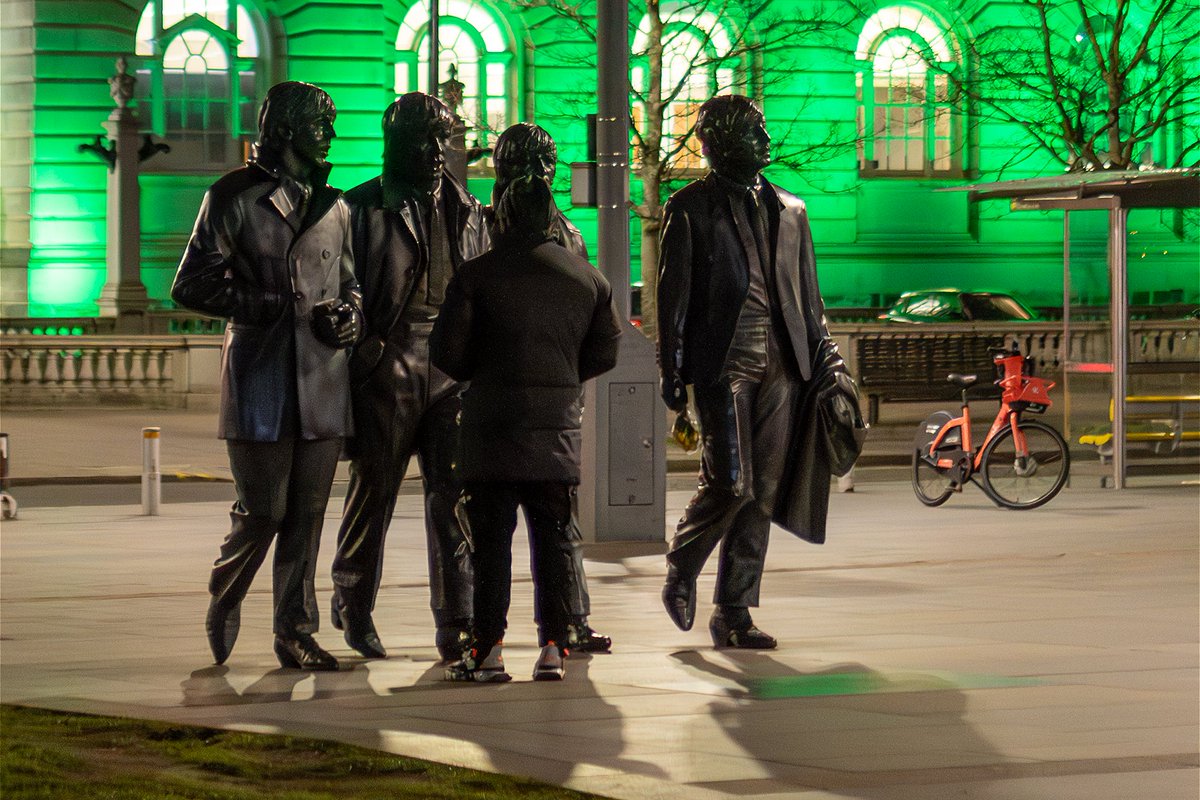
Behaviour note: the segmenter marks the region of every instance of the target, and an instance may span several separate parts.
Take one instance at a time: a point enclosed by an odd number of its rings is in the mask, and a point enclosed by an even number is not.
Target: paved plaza
[[[24,506],[0,535],[0,697],[6,703],[326,738],[457,765],[521,775],[617,798],[823,798],[1089,800],[1189,800],[1200,797],[1198,643],[1200,490],[1176,478],[1115,493],[1080,480],[1045,507],[1031,512],[1001,511],[973,486],[938,510],[921,507],[898,472],[863,473],[854,492],[832,496],[828,544],[816,547],[774,530],[757,622],[782,642],[772,653],[715,652],[704,629],[713,582],[711,569],[701,578],[697,630],[676,631],[660,606],[663,544],[601,544],[587,548],[594,626],[615,638],[613,654],[570,659],[564,683],[534,683],[528,678],[537,651],[528,567],[520,532],[506,661],[516,680],[506,685],[445,684],[432,641],[420,496],[403,494],[391,534],[376,621],[392,657],[383,662],[358,660],[327,623],[318,638],[344,661],[340,672],[311,674],[279,668],[271,651],[269,570],[264,569],[244,606],[242,635],[226,666],[212,666],[203,630],[207,571],[227,527],[227,499],[165,502],[160,517],[141,516],[137,505],[70,505],[66,488],[56,504]],[[331,504],[316,587],[325,611],[339,499]],[[681,476],[673,476],[663,536],[688,499]],[[84,431],[73,447],[98,462],[125,463],[114,451],[93,456]]]

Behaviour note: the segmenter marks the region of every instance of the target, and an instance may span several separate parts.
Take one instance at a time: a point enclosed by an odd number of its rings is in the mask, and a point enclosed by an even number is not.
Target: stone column
[[[118,73],[108,80],[117,106],[105,122],[104,127],[113,146],[107,184],[106,264],[107,278],[98,302],[101,316],[117,316],[117,331],[138,332],[143,330],[149,297],[140,275],[140,192],[138,178],[141,142],[138,118],[128,106],[136,79],[127,73],[125,58],[117,60]]]

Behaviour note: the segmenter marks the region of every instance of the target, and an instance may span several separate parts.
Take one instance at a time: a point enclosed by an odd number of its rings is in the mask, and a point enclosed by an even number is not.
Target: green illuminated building
[[[257,106],[269,84],[286,79],[311,81],[330,91],[339,109],[331,182],[346,189],[378,172],[380,113],[400,92],[427,88],[428,0],[327,0],[317,3],[295,0],[5,0],[3,7],[3,215],[0,220],[4,316],[94,316],[105,279],[105,165],[77,146],[95,139],[113,106],[107,81],[117,56],[125,55],[138,81],[136,109],[145,130],[173,149],[142,164],[142,277],[153,303],[162,304],[204,191],[216,176],[240,164],[254,135]],[[1061,303],[1062,214],[1010,211],[1002,204],[973,206],[964,193],[932,190],[965,182],[1052,174],[1063,169],[1044,154],[1029,151],[1022,126],[989,118],[975,102],[956,102],[951,77],[973,80],[972,37],[981,30],[1007,29],[1013,38],[1028,34],[1016,3],[934,3],[882,4],[764,52],[745,52],[735,42],[768,36],[730,5],[661,4],[670,39],[664,79],[681,89],[666,114],[667,130],[686,133],[698,103],[720,88],[759,96],[781,153],[808,153],[802,168],[772,167],[771,178],[808,200],[823,290],[830,305],[879,305],[907,289],[944,285],[1011,290],[1038,306]],[[472,125],[466,143],[485,147],[508,123],[536,121],[557,137],[562,163],[586,160],[587,113],[595,111],[594,45],[584,29],[539,9],[521,10],[511,0],[440,0],[441,81],[453,66],[465,89],[460,114]],[[1196,218],[1185,213],[1139,211],[1130,216],[1130,289],[1135,302],[1200,302]],[[1089,305],[1107,302],[1103,220],[1080,217],[1073,233],[1075,301]],[[1185,89],[1189,119],[1166,125],[1134,160],[1161,164],[1195,163],[1196,86]],[[568,208],[569,170],[561,168],[557,183],[561,202],[595,248],[595,211]],[[1184,84],[1196,78],[1195,4],[1174,21],[1194,43],[1180,70]],[[822,11],[813,0],[774,0],[769,7],[784,18]],[[490,198],[490,170],[484,159],[471,167],[469,186],[483,200]],[[630,38],[636,53],[645,43],[644,7],[634,2]],[[630,79],[644,89],[651,65],[635,55]],[[674,157],[680,168],[703,169],[698,156],[685,150]],[[910,58],[915,46],[936,69]],[[633,254],[633,281],[641,280],[638,253]],[[583,2],[585,23],[595,4]]]

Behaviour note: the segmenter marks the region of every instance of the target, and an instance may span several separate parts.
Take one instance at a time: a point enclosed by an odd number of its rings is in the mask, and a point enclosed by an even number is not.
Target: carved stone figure
[[[749,98],[727,95],[711,98],[700,109],[696,129],[712,171],[674,194],[665,206],[657,302],[662,395],[671,410],[686,410],[690,385],[704,437],[698,492],[687,507],[671,542],[663,600],[670,617],[683,631],[692,627],[696,603],[696,580],[708,556],[721,545],[710,631],[715,647],[775,648],[777,641],[754,625],[749,609],[757,606],[770,525],[782,495],[791,495],[791,482],[798,482],[818,505],[820,498],[819,476],[794,472],[794,442],[807,436],[799,410],[813,379],[815,359],[824,357],[827,330],[816,275],[812,241],[804,202],[761,177],[760,171],[770,163],[770,139],[761,110]],[[826,499],[829,481],[827,468],[823,476]],[[824,508],[818,511],[823,532]]]
[[[550,134],[541,127],[531,123],[517,123],[507,129],[497,138],[493,155],[496,177],[492,195],[492,204],[484,209],[494,240],[496,236],[496,210],[505,191],[516,180],[535,177],[550,185],[556,172],[557,148]],[[571,620],[568,639],[571,649],[578,652],[608,652],[611,648],[611,638],[599,633],[589,627],[590,602],[582,556],[582,536],[577,526],[573,526],[568,535],[572,555],[566,582],[561,586],[570,610]],[[588,255],[582,235],[551,200],[550,238],[572,253],[587,261]]]
[[[461,384],[429,364],[428,340],[451,277],[462,262],[483,253],[490,245],[481,206],[444,167],[453,121],[450,110],[439,99],[415,91],[399,98],[383,113],[383,173],[346,193],[352,212],[353,246],[367,320],[365,339],[355,350],[351,369],[356,436],[350,443],[350,480],[333,568],[335,625],[343,629],[347,643],[367,658],[387,655],[372,620],[381,574],[385,538],[402,480],[413,454],[419,458],[424,489],[431,600],[438,649],[443,658],[458,657],[471,628],[471,569],[468,541],[453,511],[461,489],[452,471]]]
[[[110,86],[110,93],[118,109],[124,109],[128,107],[129,101],[133,98],[136,84],[136,78],[127,72],[127,59],[122,55],[116,62],[117,72],[107,80]]]
[[[321,670],[338,668],[337,661],[312,639],[319,622],[313,584],[323,518],[343,438],[352,434],[347,348],[356,342],[362,327],[361,303],[350,244],[350,211],[340,192],[325,183],[331,166],[325,161],[333,138],[336,110],[330,96],[314,85],[290,81],[271,87],[260,111],[257,154],[246,166],[222,177],[207,191],[170,294],[179,305],[229,320],[223,344],[220,436],[226,440],[238,498],[231,511],[232,526],[212,570],[206,629],[215,662],[224,663],[239,632],[241,603],[274,538],[274,650],[282,666]]]
[[[463,265],[451,282],[430,343],[433,363],[468,386],[463,395],[457,470],[464,483],[463,506],[473,540],[474,608],[473,644],[461,660],[447,668],[448,679],[488,682],[508,680],[500,652],[509,608],[512,539],[518,507],[523,508],[529,534],[541,652],[534,668],[534,679],[562,679],[573,609],[563,598],[577,548],[571,497],[580,479],[582,382],[615,367],[621,331],[607,280],[585,260],[551,240],[554,206],[546,181],[529,175],[510,182],[496,209],[495,249]]]

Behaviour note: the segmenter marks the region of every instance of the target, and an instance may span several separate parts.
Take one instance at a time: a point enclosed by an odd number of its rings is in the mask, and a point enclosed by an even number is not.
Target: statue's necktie
[[[426,291],[426,303],[430,306],[439,307],[444,299],[444,291],[449,279],[449,263],[445,219],[440,208],[440,197],[435,196],[430,210],[428,231],[429,235],[427,284]]]

